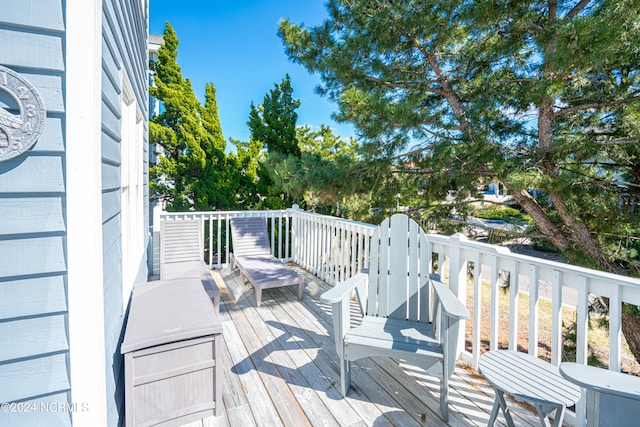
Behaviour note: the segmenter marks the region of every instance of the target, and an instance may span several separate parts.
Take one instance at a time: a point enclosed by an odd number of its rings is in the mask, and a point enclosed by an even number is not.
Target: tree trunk
[[[524,190],[513,191],[513,196],[516,201],[532,218],[539,228],[541,233],[557,248],[564,253],[570,244],[569,240],[564,234],[561,228],[556,225],[538,203]]]
[[[623,303],[622,318],[622,331],[625,338],[626,339],[630,349],[636,360],[640,362],[640,318],[624,309],[624,305]]]
[[[553,204],[564,224],[571,232],[571,239],[583,254],[591,260],[595,261],[600,269],[611,272],[615,270],[613,265],[607,261],[598,242],[595,240],[587,226],[578,218],[576,218],[568,212],[565,202],[554,193],[551,193],[550,196]]]

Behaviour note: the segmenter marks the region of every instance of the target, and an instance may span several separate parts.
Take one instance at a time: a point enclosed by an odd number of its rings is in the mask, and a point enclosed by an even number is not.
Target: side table
[[[484,353],[479,360],[479,369],[482,374],[493,387],[496,395],[488,426],[493,426],[496,420],[499,408],[503,411],[508,427],[514,427],[514,423],[504,397],[504,393],[508,393],[518,401],[526,401],[535,407],[542,426],[550,426],[548,416],[555,411],[553,427],[561,427],[566,408],[575,404],[581,397],[581,389],[560,376],[558,368],[551,364],[527,354],[510,350],[496,350]]]
[[[620,426],[631,426],[638,425],[640,418],[640,377],[589,366],[573,363],[565,362],[560,364],[560,374],[568,380],[584,389],[586,397],[586,415],[587,427]]]

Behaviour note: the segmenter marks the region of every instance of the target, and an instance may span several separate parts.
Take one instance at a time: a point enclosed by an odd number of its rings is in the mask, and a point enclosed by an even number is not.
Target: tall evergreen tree
[[[244,209],[257,209],[262,208],[262,198],[259,187],[259,175],[262,162],[264,158],[263,144],[259,141],[251,140],[247,142],[232,139],[229,140],[236,146],[235,153],[230,154],[230,158],[234,160],[235,168],[238,172],[238,181],[237,197],[238,207]]]
[[[205,104],[201,111],[202,126],[204,130],[200,144],[206,155],[204,168],[194,183],[194,206],[196,210],[234,209],[237,207],[236,190],[240,183],[240,179],[234,162],[225,154],[226,144],[219,121],[215,87],[212,83],[207,83],[205,90]]]
[[[300,101],[293,98],[293,90],[288,73],[280,84],[276,84],[274,88],[265,96],[262,104],[256,107],[252,102],[248,124],[253,139],[262,142],[269,152],[277,152],[285,156],[290,154],[300,157],[300,151],[296,134],[297,114],[296,110],[300,105]]]
[[[205,167],[205,154],[197,141],[199,122],[198,114],[199,104],[194,94],[189,80],[182,77],[181,70],[176,60],[179,41],[173,28],[167,21],[164,33],[164,43],[159,49],[157,62],[150,64],[154,74],[155,86],[150,87],[149,94],[162,102],[163,111],[151,120],[149,126],[149,139],[151,144],[160,147],[157,164],[150,165],[151,185],[151,195],[165,200],[168,209],[183,210],[192,206],[192,187],[195,176]]]
[[[150,166],[152,196],[164,200],[168,210],[186,210],[194,208],[204,210],[235,207],[234,188],[237,184],[237,174],[225,156],[225,143],[219,121],[214,85],[210,83],[206,85],[204,107],[198,100],[194,92],[189,79],[184,79],[177,61],[179,40],[172,26],[167,21],[164,33],[164,43],[158,51],[158,60],[149,66],[154,73],[154,85],[149,88],[150,94],[162,102],[162,112],[151,120],[149,126],[149,139],[151,144],[158,148],[158,162]]]
[[[298,143],[296,131],[296,124],[298,116],[296,110],[300,105],[300,101],[293,98],[293,90],[288,73],[280,84],[275,84],[273,89],[264,96],[263,103],[257,106],[252,103],[250,107],[250,115],[247,123],[251,134],[251,140],[262,144],[266,153],[257,171],[256,189],[260,196],[260,207],[266,209],[280,209],[292,204],[294,200],[288,182],[293,178],[287,175],[281,176],[273,175],[279,171],[277,165],[283,162],[295,163],[299,160],[301,153]]]

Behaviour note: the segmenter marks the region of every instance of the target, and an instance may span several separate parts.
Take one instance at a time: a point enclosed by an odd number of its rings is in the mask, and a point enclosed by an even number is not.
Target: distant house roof
[[[164,41],[163,36],[150,34],[148,39],[149,51],[154,53],[158,51],[158,50],[164,43]]]

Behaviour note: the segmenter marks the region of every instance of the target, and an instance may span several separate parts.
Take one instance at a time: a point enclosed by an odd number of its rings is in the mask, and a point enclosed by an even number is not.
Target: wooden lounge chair
[[[233,252],[230,257],[230,264],[231,270],[238,268],[242,277],[254,287],[257,307],[261,305],[262,289],[294,285],[298,285],[298,297],[300,301],[303,297],[304,281],[302,276],[288,267],[281,261],[272,255],[268,237],[266,219],[261,217],[239,217],[230,219],[233,244]]]
[[[203,233],[201,221],[199,219],[187,220],[161,221],[160,266],[160,280],[173,280],[199,278],[209,297],[213,299],[216,312],[219,312],[220,293],[207,265],[203,260]]]
[[[429,275],[429,247],[425,234],[416,223],[403,214],[397,214],[381,223],[370,240],[370,262],[367,273],[359,273],[321,295],[321,300],[332,304],[334,335],[337,353],[340,359],[341,383],[341,392],[346,397],[351,384],[351,362],[366,357],[385,356],[403,360],[410,364],[423,368],[429,374],[440,378],[440,408],[444,419],[448,421],[448,381],[454,370],[457,352],[459,320],[469,318],[469,311],[440,280],[438,275]],[[358,326],[352,327],[350,317],[350,301],[355,290],[363,318]]]

